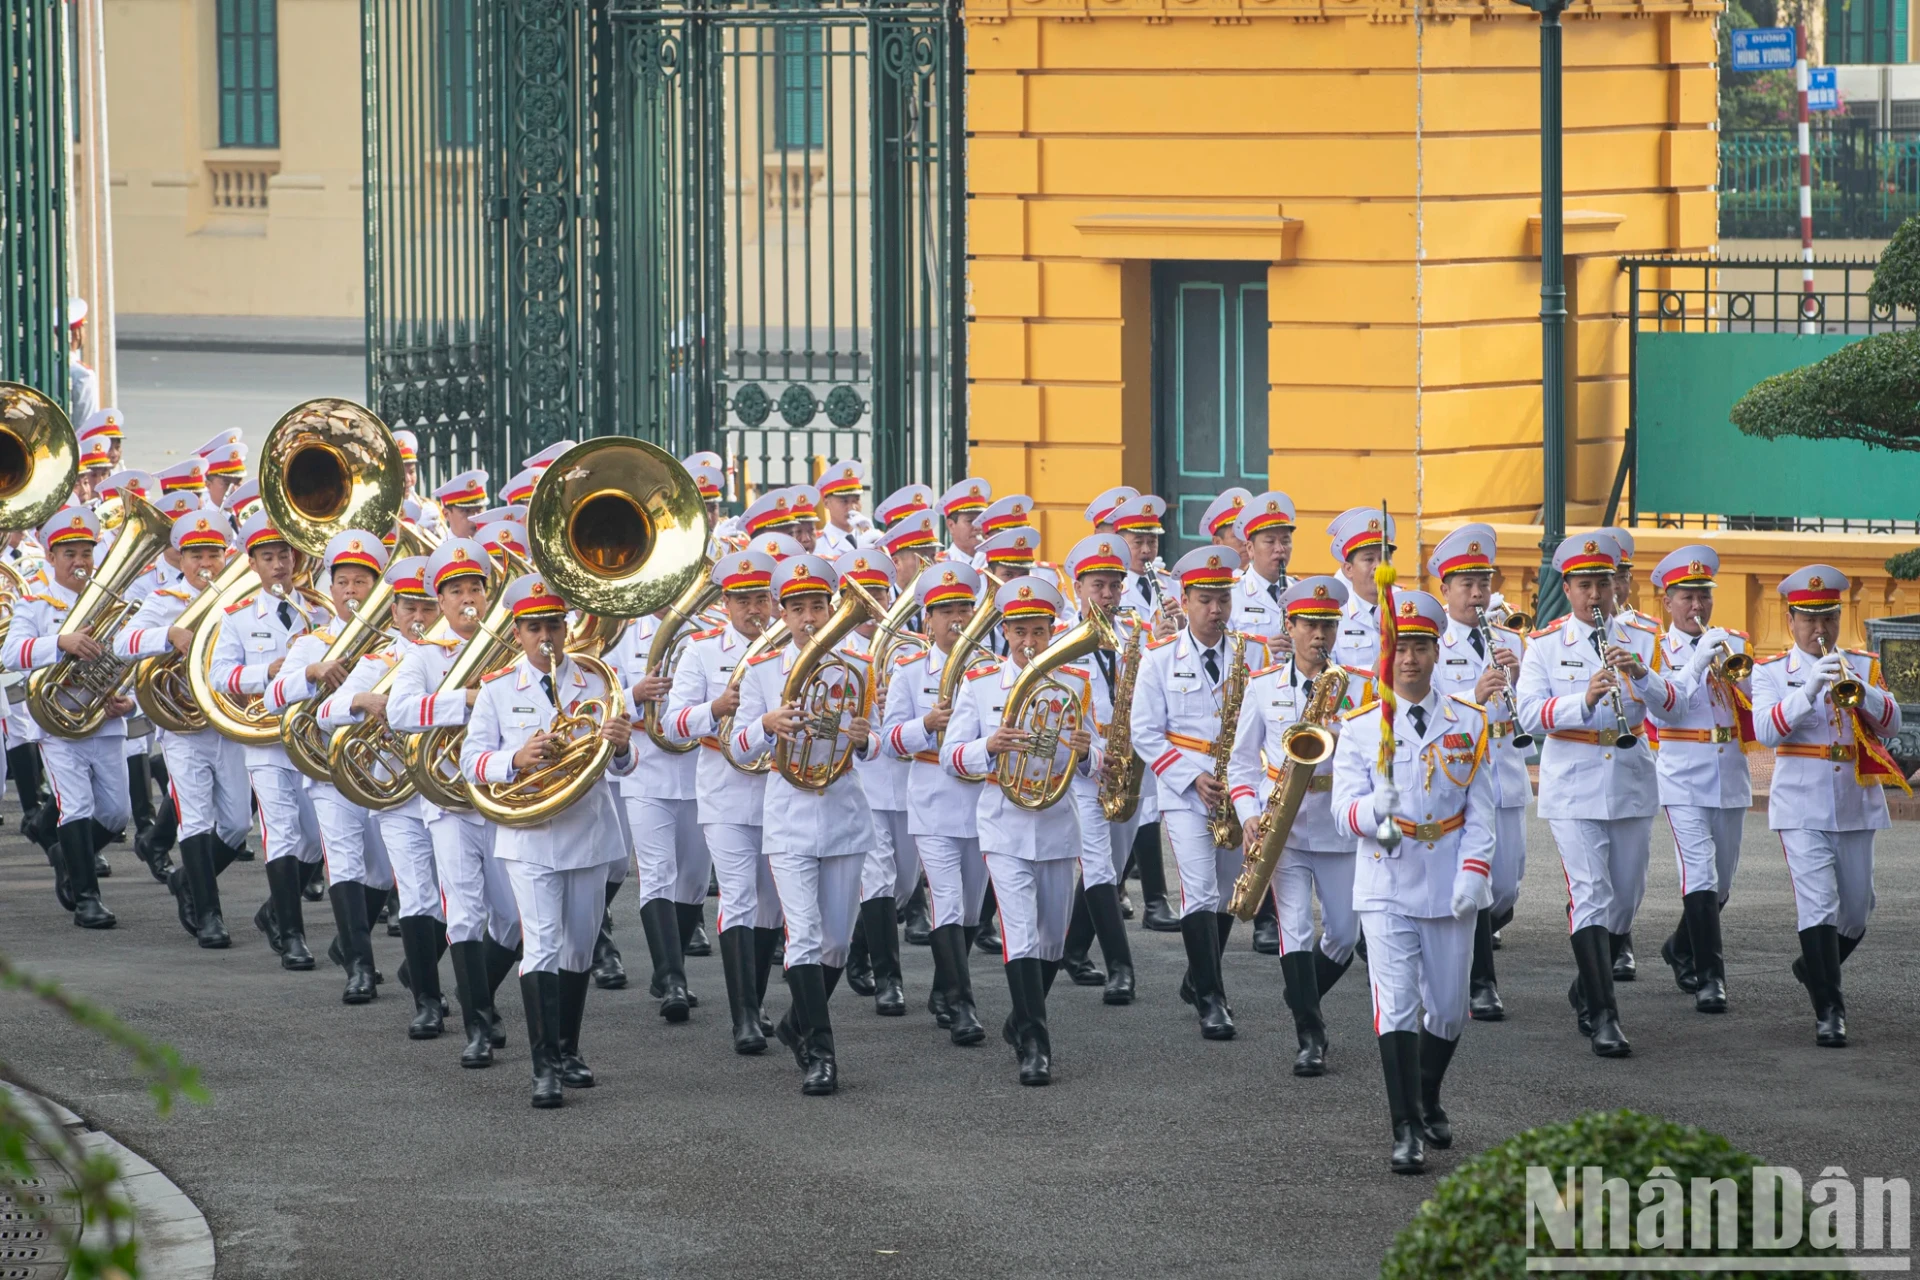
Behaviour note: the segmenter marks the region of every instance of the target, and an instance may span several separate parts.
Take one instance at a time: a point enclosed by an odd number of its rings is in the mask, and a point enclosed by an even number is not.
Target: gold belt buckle
[[[1330,792],[1333,784],[1332,774],[1315,774],[1310,780],[1307,788],[1309,792]]]
[[[1513,732],[1514,724],[1513,720],[1505,720],[1490,723],[1490,735],[1497,740],[1508,736]]]
[[[1849,744],[1836,744],[1828,744],[1827,751],[1827,758],[1832,762],[1842,762],[1850,758],[1852,749]]]
[[[1401,829],[1404,835],[1416,841],[1427,843],[1437,842],[1444,833],[1441,823],[1433,821],[1413,823],[1401,819]]]
[[[1717,726],[1712,730],[1711,739],[1714,743],[1722,744],[1732,741],[1734,737],[1734,729],[1729,726]]]

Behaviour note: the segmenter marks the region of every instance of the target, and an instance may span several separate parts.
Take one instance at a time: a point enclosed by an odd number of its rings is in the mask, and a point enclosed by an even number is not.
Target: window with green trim
[[[1830,65],[1908,63],[1908,23],[1907,0],[1828,0],[1825,45],[1826,62]]]
[[[219,137],[221,147],[275,148],[279,146],[277,90],[277,23],[276,0],[217,0],[217,50]]]
[[[822,147],[824,140],[824,94],[826,70],[824,51],[824,28],[818,25],[790,23],[779,26],[776,62],[776,136],[782,149],[795,150]]]
[[[441,144],[449,146],[473,146],[477,143],[478,119],[479,0],[443,0],[440,5],[439,110]]]

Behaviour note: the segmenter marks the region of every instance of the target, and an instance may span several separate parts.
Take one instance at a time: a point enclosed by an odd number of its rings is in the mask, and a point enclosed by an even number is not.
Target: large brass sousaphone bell
[[[38,528],[70,499],[77,474],[77,440],[68,416],[51,399],[26,384],[0,381],[0,532]]]

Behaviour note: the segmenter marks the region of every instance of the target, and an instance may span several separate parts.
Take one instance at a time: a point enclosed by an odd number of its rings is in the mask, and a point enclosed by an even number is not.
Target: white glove
[[[1382,782],[1372,794],[1373,800],[1373,820],[1376,827],[1394,814],[1399,804],[1399,792],[1391,782]]]
[[[1451,909],[1455,918],[1463,921],[1473,917],[1478,911],[1489,908],[1492,902],[1492,893],[1489,878],[1475,871],[1462,869],[1456,873],[1453,887]]]
[[[1709,627],[1702,634],[1697,644],[1696,653],[1703,652],[1709,654],[1709,660],[1718,656],[1716,651],[1718,646],[1724,644],[1732,649],[1732,635],[1727,629],[1716,627]]]
[[[1838,654],[1829,654],[1817,661],[1811,671],[1806,687],[1809,700],[1817,702],[1834,681],[1845,672],[1844,658]]]

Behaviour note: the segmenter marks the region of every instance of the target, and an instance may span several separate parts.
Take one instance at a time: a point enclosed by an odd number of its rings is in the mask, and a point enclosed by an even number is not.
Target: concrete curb
[[[105,1153],[115,1158],[121,1172],[119,1191],[135,1211],[134,1234],[138,1244],[142,1280],[212,1280],[216,1268],[213,1237],[205,1217],[187,1195],[153,1164],[103,1131],[94,1129],[81,1117],[60,1104],[0,1080],[0,1087],[49,1108],[70,1141],[88,1153]]]

